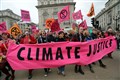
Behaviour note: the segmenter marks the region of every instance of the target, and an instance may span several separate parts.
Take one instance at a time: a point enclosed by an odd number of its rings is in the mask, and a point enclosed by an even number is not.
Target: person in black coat
[[[80,42],[84,42],[85,36],[84,38],[83,32],[83,30],[84,32],[83,27],[80,27],[79,29],[79,33],[75,34],[72,39],[72,41],[76,41],[75,42],[77,41]],[[74,71],[76,72],[74,73],[80,72],[83,76],[84,74],[84,73],[81,67],[81,65],[75,65]]]
[[[49,32],[47,36],[47,42],[55,42],[56,40],[57,39],[53,36],[52,32]]]
[[[39,44],[42,43],[46,43],[47,42],[46,33],[44,31],[38,38],[38,42]]]
[[[93,29],[93,31],[91,35],[92,39],[95,40],[93,39],[103,38],[105,36],[101,34],[103,33],[99,30],[95,29]],[[103,64],[102,59],[100,60],[98,60],[100,65],[100,67],[106,68],[106,65]],[[94,62],[93,64],[95,64]]]
[[[58,33],[58,37],[57,42],[62,42],[66,41],[64,37],[64,33],[65,32],[61,31]],[[61,75],[65,76],[65,71],[64,73],[65,67],[65,65],[58,67],[58,74],[63,74]]]
[[[47,42],[46,33],[45,32],[41,32],[43,33],[39,35],[41,36],[38,37],[38,44],[45,43]],[[45,73],[44,77],[45,75],[45,77],[48,76],[48,73],[51,71],[50,68],[44,68]]]

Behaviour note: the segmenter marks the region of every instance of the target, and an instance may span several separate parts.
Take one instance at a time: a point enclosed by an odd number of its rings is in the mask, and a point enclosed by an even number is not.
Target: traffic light
[[[95,18],[91,18],[91,23],[94,27],[95,25]]]
[[[96,28],[100,27],[99,26],[99,21],[96,21]]]

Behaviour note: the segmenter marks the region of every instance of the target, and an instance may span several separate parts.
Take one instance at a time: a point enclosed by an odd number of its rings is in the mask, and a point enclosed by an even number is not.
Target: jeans
[[[65,66],[61,66],[59,67],[58,68],[58,69],[60,73],[64,72],[65,68]]]

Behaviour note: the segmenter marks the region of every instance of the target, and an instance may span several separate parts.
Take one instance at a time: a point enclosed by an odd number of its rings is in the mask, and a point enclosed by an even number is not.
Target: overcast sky
[[[0,10],[8,9],[8,8],[12,10],[13,10],[13,12],[19,15],[21,15],[20,11],[21,9],[30,11],[30,14],[32,22],[38,23],[38,11],[36,7],[35,7],[38,3],[37,4],[37,0],[0,0]],[[80,10],[81,10],[83,15],[84,15],[84,19],[88,20],[87,21],[87,24],[90,25],[91,25],[91,21],[89,20],[92,20],[85,15],[89,12],[89,11],[91,4],[93,1],[95,8],[95,14],[96,14],[101,11],[101,8],[102,10],[105,6],[105,3],[109,0],[74,0],[76,3],[76,7],[75,11]]]

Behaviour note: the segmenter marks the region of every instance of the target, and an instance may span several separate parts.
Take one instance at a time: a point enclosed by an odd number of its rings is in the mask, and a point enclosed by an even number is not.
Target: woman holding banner
[[[74,34],[71,40],[71,41],[78,42],[84,42],[83,29],[83,27],[80,27],[79,29],[79,33],[78,34]],[[77,65],[76,63],[75,67],[74,71],[75,69],[75,73],[80,72],[83,76],[84,74],[84,73],[81,67],[81,65]]]
[[[15,43],[15,41],[10,39],[9,40],[10,34],[6,32],[3,32],[2,35],[2,40],[0,42],[0,70],[6,75],[5,80],[10,80],[14,80],[15,76],[14,77],[14,72],[15,72],[11,67],[7,61],[6,58],[8,48],[10,45]],[[7,66],[10,70],[12,74],[10,74],[8,69],[6,68]],[[9,78],[10,78],[11,79],[9,79]]]
[[[45,43],[47,42],[46,34],[43,30],[43,32],[39,34],[38,40],[38,44]],[[45,74],[44,76],[46,76],[44,77],[48,76],[48,73],[51,71],[50,68],[44,68]]]
[[[88,41],[92,40],[92,38],[89,33],[88,30],[84,30],[83,34],[85,38],[85,39],[83,40]],[[91,72],[94,73],[94,71],[91,64],[88,65]]]
[[[65,41],[64,37],[64,33],[65,32],[61,31],[58,33],[58,37],[57,42],[64,42]],[[58,74],[63,74],[61,75],[65,76],[65,71],[64,73],[65,67],[65,65],[58,67]]]
[[[37,43],[36,39],[32,36],[31,37],[30,32],[28,28],[26,28],[25,31],[24,37],[21,38],[20,43],[21,44],[36,44]],[[29,79],[33,78],[32,77],[32,71],[34,70],[30,69],[29,72],[28,80]]]

